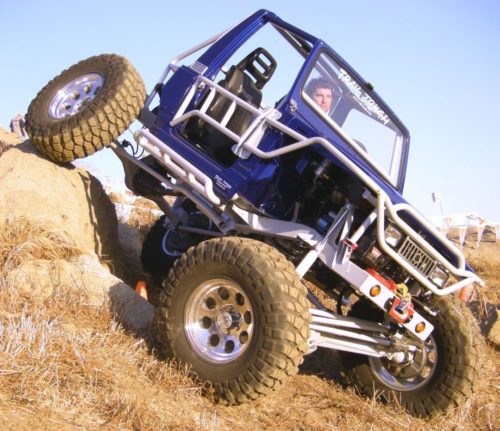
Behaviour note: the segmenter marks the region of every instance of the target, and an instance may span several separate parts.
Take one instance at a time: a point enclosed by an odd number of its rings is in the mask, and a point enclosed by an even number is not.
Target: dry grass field
[[[396,405],[387,405],[356,395],[351,388],[344,387],[338,368],[338,359],[334,353],[319,351],[306,358],[301,370],[282,391],[254,403],[230,407],[214,404],[202,396],[202,387],[190,379],[186,368],[173,362],[160,361],[146,339],[126,331],[115,323],[109,309],[89,305],[83,295],[69,294],[61,286],[48,298],[41,299],[33,295],[14,290],[7,281],[7,272],[27,259],[71,259],[78,252],[69,241],[42,228],[27,224],[0,227],[0,427],[5,430],[206,430],[247,430],[262,429],[285,430],[489,430],[500,429],[500,411],[498,403],[500,392],[499,354],[492,345],[485,342],[482,351],[482,373],[477,392],[463,410],[429,421],[413,418]],[[481,295],[476,295],[476,314],[484,323],[487,307],[498,306],[500,290],[500,243],[481,243],[479,249],[465,248],[471,260],[488,284]]]

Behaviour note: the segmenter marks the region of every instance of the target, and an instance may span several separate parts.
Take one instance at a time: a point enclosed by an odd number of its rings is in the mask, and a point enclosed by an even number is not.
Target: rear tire
[[[54,161],[63,163],[88,156],[105,147],[120,136],[137,117],[143,105],[146,93],[143,81],[132,65],[123,57],[112,54],[105,54],[86,59],[72,66],[48,83],[38,94],[29,106],[26,118],[26,131],[39,151]]]
[[[471,313],[463,304],[453,297],[435,297],[432,301],[433,308],[439,311],[437,317],[426,316],[435,328],[425,345],[430,347],[424,355],[418,355],[422,363],[427,363],[425,375],[415,375],[415,369],[418,369],[418,361],[407,372],[404,367],[395,373],[389,360],[348,353],[341,353],[347,378],[357,389],[360,393],[372,397],[380,397],[383,401],[390,402],[396,400],[412,414],[418,417],[429,418],[461,407],[472,394],[479,374],[479,355],[478,332]],[[384,316],[363,298],[355,304],[349,315],[362,318],[372,317],[378,321]]]
[[[200,381],[210,383],[209,394],[216,400],[236,404],[252,400],[277,389],[296,373],[306,351],[309,332],[309,316],[305,288],[299,280],[294,268],[281,253],[263,243],[245,238],[226,238],[209,240],[189,249],[174,265],[165,282],[153,323],[154,333],[160,352],[190,364],[194,376]]]

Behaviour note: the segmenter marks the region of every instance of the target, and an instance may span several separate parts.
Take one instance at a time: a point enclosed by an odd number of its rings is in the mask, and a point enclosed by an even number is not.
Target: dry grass
[[[176,390],[194,387],[185,370],[173,363],[159,362],[150,352],[144,340],[133,339],[112,321],[109,310],[89,307],[85,299],[67,295],[59,290],[43,304],[33,308],[26,297],[12,300],[16,295],[7,288],[0,291],[0,383],[0,399],[8,401],[6,410],[13,415],[21,408],[31,416],[36,417],[46,426],[55,423],[78,426],[88,429],[162,429],[162,419],[169,416],[163,411],[165,398],[174,401]],[[175,413],[171,410],[169,422],[175,423]],[[192,394],[200,394],[196,386]]]
[[[36,259],[68,259],[80,253],[71,242],[46,227],[31,224],[24,220],[3,227],[0,234],[0,418],[17,429],[22,429],[32,422],[37,424],[36,429],[82,428],[87,429],[160,429],[182,424],[177,421],[176,409],[171,407],[179,390],[184,391],[187,397],[199,397],[201,389],[187,377],[187,369],[172,362],[159,362],[143,340],[134,338],[115,323],[108,309],[89,306],[85,296],[65,291],[63,286],[57,286],[53,295],[42,300],[17,291],[5,281],[8,272],[25,261]],[[195,425],[194,421],[184,417],[182,423]]]
[[[61,259],[67,259],[81,254],[81,250],[76,246],[74,242],[54,230],[49,225],[45,226],[41,224],[34,224],[26,219],[19,219],[6,225],[0,227],[0,275],[4,275],[21,264],[26,261],[40,259],[52,260]]]
[[[50,298],[40,301],[25,295],[21,296],[5,283],[0,288],[0,418],[3,429],[51,429],[156,430],[179,429],[226,430],[273,429],[330,430],[492,430],[499,427],[498,399],[500,386],[498,353],[486,345],[482,352],[482,375],[477,392],[464,409],[453,414],[428,421],[413,418],[396,405],[386,405],[358,396],[349,388],[344,388],[338,374],[338,358],[333,352],[319,351],[307,358],[299,374],[281,391],[250,404],[228,407],[213,404],[201,395],[201,388],[188,377],[187,369],[172,362],[159,362],[145,341],[126,332],[113,321],[108,309],[89,306],[84,298],[74,293],[68,294],[61,285]],[[25,224],[24,228],[12,226],[2,232],[0,257],[2,264],[17,265],[25,258],[70,258],[75,251],[59,238]],[[45,238],[42,242],[34,240],[40,235]],[[4,270],[0,275],[0,280],[4,279]],[[487,261],[483,267],[489,268]]]
[[[152,212],[149,208],[142,207],[138,207],[134,206],[131,211],[128,219],[127,224],[135,229],[137,229],[141,234],[146,235],[149,230],[159,217],[157,213]]]
[[[464,248],[464,253],[466,256],[468,261],[471,265],[486,282],[486,286],[482,290],[488,301],[494,304],[500,304],[500,250],[499,243],[482,243],[478,249]]]

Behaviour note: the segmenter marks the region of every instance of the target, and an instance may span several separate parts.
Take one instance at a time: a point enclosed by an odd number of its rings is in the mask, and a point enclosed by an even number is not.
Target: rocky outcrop
[[[100,182],[85,170],[75,168],[71,164],[57,165],[40,155],[28,140],[3,153],[0,158],[0,225],[8,224],[20,218],[25,218],[32,221],[50,225],[71,237],[85,252],[94,253],[104,262],[112,263],[116,260],[119,250],[116,213]]]
[[[82,298],[86,304],[99,307],[109,304],[118,322],[131,329],[138,331],[147,331],[153,315],[154,308],[150,303],[140,296],[128,285],[105,269],[98,261],[95,255],[83,255],[69,260],[46,260],[40,259],[25,262],[8,274],[6,284],[17,292],[25,294],[42,301],[61,291]]]
[[[7,229],[22,220],[34,225],[42,225],[53,232],[71,240],[81,252],[80,256],[53,260],[30,258],[8,271],[0,271],[1,280],[0,286],[7,286],[17,292],[28,292],[35,298],[48,298],[56,292],[83,295],[88,303],[97,306],[109,305],[118,321],[131,329],[146,331],[153,316],[153,306],[141,297],[128,285],[115,275],[121,276],[123,249],[119,241],[117,217],[115,209],[99,181],[86,170],[77,168],[70,164],[58,165],[40,155],[29,140],[13,146],[7,143],[0,157],[0,229]]]
[[[0,142],[3,142],[4,145],[10,146],[18,144],[23,141],[22,140],[18,135],[0,127]]]

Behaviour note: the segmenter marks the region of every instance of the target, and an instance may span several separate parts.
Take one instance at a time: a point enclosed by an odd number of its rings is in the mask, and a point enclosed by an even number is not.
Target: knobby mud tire
[[[453,297],[435,297],[432,301],[433,308],[439,310],[439,314],[435,317],[427,316],[428,320],[436,327],[432,334],[436,344],[438,357],[436,367],[428,382],[422,387],[407,391],[397,391],[382,384],[375,375],[366,356],[346,353],[342,353],[346,377],[349,383],[353,384],[360,393],[369,397],[378,397],[386,402],[399,402],[408,412],[417,417],[430,418],[462,407],[471,396],[473,392],[479,376],[480,367],[479,360],[479,332],[469,309],[460,301]],[[352,316],[366,318],[367,309],[366,304],[361,304],[362,311],[353,309]]]
[[[120,136],[137,117],[143,105],[146,95],[143,81],[133,66],[123,57],[113,54],[104,54],[86,59],[70,67],[48,83],[37,95],[29,106],[26,118],[26,130],[32,141],[39,151],[55,162],[63,163],[88,156],[105,147]],[[49,108],[57,96],[58,91],[79,78],[91,74],[99,74],[103,79],[103,83],[95,97],[71,115],[61,118],[56,118],[49,114]]]
[[[153,331],[160,352],[169,357],[173,357],[190,364],[193,375],[199,381],[208,383],[207,395],[215,401],[232,404],[239,404],[269,393],[277,389],[287,382],[290,377],[296,374],[306,352],[309,333],[309,315],[305,288],[299,279],[292,264],[277,250],[259,241],[243,238],[227,237],[205,241],[191,248],[176,261],[165,282],[153,324]],[[222,278],[228,279],[238,284],[252,305],[255,325],[249,344],[240,357],[225,363],[215,363],[202,358],[190,343],[185,329],[186,317],[192,310],[186,310],[186,305],[200,286],[213,280]]]

